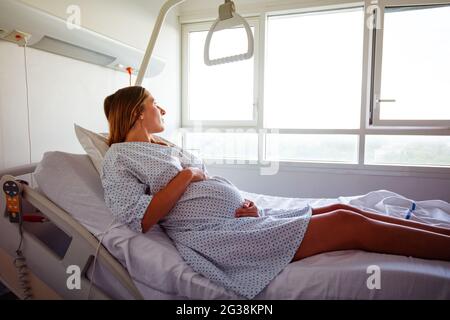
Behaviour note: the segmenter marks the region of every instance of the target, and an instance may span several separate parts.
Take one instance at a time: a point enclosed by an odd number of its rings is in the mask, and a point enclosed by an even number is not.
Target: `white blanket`
[[[258,298],[265,299],[437,299],[450,299],[450,262],[425,260],[407,257],[363,252],[359,251],[342,251],[322,254],[290,264],[266,289]],[[341,197],[337,199],[292,199],[248,194],[247,197],[254,197],[260,206],[277,206],[290,207],[302,205],[305,201],[315,208],[338,202],[352,205],[367,210],[404,218],[415,204],[416,209],[410,214],[413,221],[419,221],[433,225],[450,228],[450,204],[438,200],[414,202],[399,195],[388,191],[375,191],[363,196],[347,197]],[[370,266],[375,266],[380,272],[380,289],[369,289],[367,285],[368,278],[375,273]]]

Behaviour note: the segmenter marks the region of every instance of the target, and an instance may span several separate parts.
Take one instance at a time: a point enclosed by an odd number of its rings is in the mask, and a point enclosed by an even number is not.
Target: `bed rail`
[[[22,251],[27,260],[28,267],[31,271],[64,299],[75,299],[84,300],[88,298],[90,282],[86,274],[96,252],[99,242],[87,229],[76,221],[66,212],[40,193],[29,186],[24,185],[22,198],[37,209],[56,226],[72,239],[63,259],[59,257],[34,235],[24,229],[23,236],[24,245]],[[140,300],[144,298],[134,284],[129,274],[124,268],[102,245],[98,255],[97,262],[107,269],[131,295],[135,299]],[[2,192],[0,207],[0,246],[10,255],[14,257],[17,246],[20,241],[19,225],[10,223],[8,218],[4,216],[6,201],[4,193]],[[81,277],[81,290],[70,290],[66,284],[69,276],[67,272],[69,266],[79,266],[82,272]],[[36,164],[12,169],[7,171],[22,175],[28,174],[34,171]],[[98,300],[111,299],[93,284],[90,297]],[[17,181],[17,177],[0,172],[1,186],[8,181]]]
[[[0,180],[3,176],[8,175],[16,177],[25,175],[33,173],[36,169],[38,163],[32,163],[34,164],[22,165],[24,166],[19,166],[4,170],[0,170]]]

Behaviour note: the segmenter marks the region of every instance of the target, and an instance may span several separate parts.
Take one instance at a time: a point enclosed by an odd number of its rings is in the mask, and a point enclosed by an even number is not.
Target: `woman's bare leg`
[[[338,210],[346,210],[355,212],[365,216],[371,219],[394,224],[405,226],[445,235],[450,236],[450,229],[428,225],[423,223],[408,220],[404,220],[399,218],[368,212],[362,210],[348,205],[342,204],[335,204],[326,207],[318,208],[313,208],[313,215],[316,215],[330,212]]]
[[[318,254],[327,252],[345,250],[362,250],[372,252],[416,257],[418,258],[450,261],[450,236],[443,235],[427,231],[371,219],[355,212],[344,210],[339,210],[328,213],[324,213],[312,216],[308,228],[301,245],[294,257],[293,261],[295,261]]]

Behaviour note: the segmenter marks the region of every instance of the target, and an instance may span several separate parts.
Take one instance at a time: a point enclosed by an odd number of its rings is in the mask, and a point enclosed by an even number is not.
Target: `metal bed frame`
[[[100,242],[83,226],[75,220],[69,214],[32,187],[23,184],[23,191],[21,195],[23,206],[50,220],[44,224],[52,224],[54,229],[65,234],[68,240],[65,252],[58,256],[51,244],[34,232],[31,223],[23,223],[23,246],[21,250],[26,260],[26,269],[16,265],[16,251],[21,239],[19,224],[13,224],[5,214],[6,210],[6,196],[2,189],[0,202],[0,281],[20,299],[26,299],[29,291],[32,299],[47,300],[61,299],[78,300],[92,299],[97,300],[111,299],[111,297],[94,284],[90,290],[91,283],[87,275],[89,268],[92,264]],[[144,299],[134,284],[129,274],[123,266],[101,245],[97,257],[97,263],[101,264],[131,295],[135,299]],[[3,189],[4,182],[19,182],[19,177],[33,173],[36,168],[36,164],[0,171],[0,185]],[[67,285],[69,275],[68,270],[69,266],[79,266],[82,272],[80,279],[81,289],[70,290]]]

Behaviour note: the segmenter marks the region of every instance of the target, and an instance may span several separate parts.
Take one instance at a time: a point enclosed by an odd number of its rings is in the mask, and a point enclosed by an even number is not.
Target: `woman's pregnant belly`
[[[162,222],[167,226],[174,223],[201,222],[214,222],[214,219],[221,219],[226,218],[231,219],[235,219],[235,211],[243,205],[244,201],[240,192],[232,183],[225,179],[220,177],[211,177],[210,179],[199,182],[191,183],[170,213]]]

